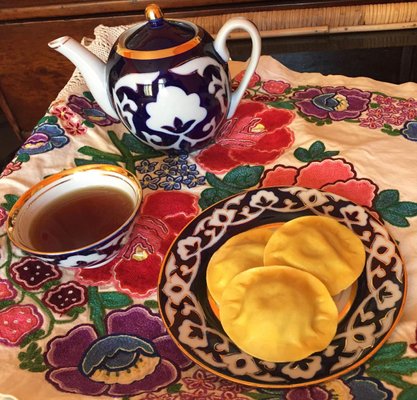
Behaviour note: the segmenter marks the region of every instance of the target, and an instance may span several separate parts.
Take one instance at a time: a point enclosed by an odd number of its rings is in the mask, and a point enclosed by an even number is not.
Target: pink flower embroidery
[[[271,94],[283,94],[290,86],[290,84],[283,81],[269,80],[264,82],[263,81],[262,87],[265,91]]]
[[[19,345],[25,336],[39,328],[43,322],[43,318],[42,316],[33,305],[14,305],[4,310],[0,311],[0,343],[10,346],[15,346]]]
[[[262,180],[261,186],[288,186],[292,185],[319,189],[339,195],[352,201],[357,204],[364,206],[371,207],[376,194],[378,190],[377,186],[370,180],[357,178],[353,165],[342,159],[326,159],[322,161],[314,161],[303,167],[299,168],[289,166],[277,165],[273,169],[266,171]]]
[[[0,176],[0,178],[2,178],[11,174],[15,171],[21,170],[22,162],[18,161],[10,161],[12,162],[8,163],[2,172]]]

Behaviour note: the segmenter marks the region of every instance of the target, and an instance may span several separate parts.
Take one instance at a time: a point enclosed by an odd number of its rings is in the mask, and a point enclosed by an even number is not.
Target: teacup
[[[31,255],[61,267],[71,267],[94,268],[104,265],[116,257],[120,250],[127,242],[142,199],[142,192],[140,184],[134,174],[118,166],[99,164],[92,164],[69,169],[47,177],[32,187],[19,198],[10,211],[7,223],[7,233],[11,241],[18,247]]]

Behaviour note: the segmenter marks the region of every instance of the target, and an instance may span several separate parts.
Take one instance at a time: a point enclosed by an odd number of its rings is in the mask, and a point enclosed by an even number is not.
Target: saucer
[[[298,187],[272,187],[252,190],[227,198],[205,210],[187,225],[172,245],[164,261],[158,285],[158,298],[161,315],[169,333],[181,350],[197,364],[219,376],[245,385],[269,388],[287,388],[314,384],[338,377],[366,362],[387,340],[399,319],[405,302],[406,284],[406,272],[396,243],[374,212],[337,195],[318,190]],[[210,258],[218,248],[234,235],[256,227],[284,222],[306,215],[316,215],[332,217],[352,230],[361,239],[366,251],[366,259],[363,272],[355,284],[355,289],[339,321],[336,334],[327,348],[300,361],[284,363],[274,363],[255,358],[239,349],[224,332],[207,295],[206,270]]]

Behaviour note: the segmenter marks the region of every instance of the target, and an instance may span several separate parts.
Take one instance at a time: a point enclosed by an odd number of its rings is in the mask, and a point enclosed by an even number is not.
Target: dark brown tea
[[[127,193],[115,188],[101,187],[80,189],[69,194],[59,197],[43,208],[34,218],[29,231],[29,238],[34,249],[45,252],[59,252],[77,249],[93,243],[102,239],[113,232],[125,222],[134,209],[134,203]]]

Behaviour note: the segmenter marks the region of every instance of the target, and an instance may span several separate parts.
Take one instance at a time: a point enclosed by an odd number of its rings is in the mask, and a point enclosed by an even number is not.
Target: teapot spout
[[[57,51],[66,57],[78,68],[86,82],[89,89],[97,102],[104,112],[115,119],[119,119],[112,105],[107,88],[107,83],[106,64],[103,62],[96,56],[79,43],[69,36],[63,36],[48,43],[49,47]]]

